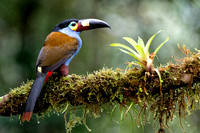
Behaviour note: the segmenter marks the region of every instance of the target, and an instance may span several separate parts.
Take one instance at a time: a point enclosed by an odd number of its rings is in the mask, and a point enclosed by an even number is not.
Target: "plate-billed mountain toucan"
[[[95,19],[84,19],[80,20],[74,19],[67,19],[69,20],[65,20],[54,27],[51,33],[47,36],[43,46],[38,56],[36,64],[36,79],[35,79],[26,102],[25,109],[22,116],[22,121],[29,121],[31,118],[34,108],[37,99],[40,93],[44,83],[45,83],[49,76],[51,76],[52,72],[59,69],[59,70],[62,74],[63,75],[68,75],[68,66],[70,62],[76,55],[79,51],[82,45],[82,41],[80,37],[80,35],[81,31],[99,28],[110,27],[107,23],[101,20]]]

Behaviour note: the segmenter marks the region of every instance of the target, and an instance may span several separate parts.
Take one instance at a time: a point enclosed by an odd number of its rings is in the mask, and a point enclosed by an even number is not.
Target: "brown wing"
[[[55,70],[56,69],[67,61],[74,53],[77,50],[78,46],[78,40],[67,35],[59,32],[53,32],[49,34],[46,39],[44,45],[39,54],[36,65],[38,68],[38,66],[42,67],[42,72],[46,72]]]

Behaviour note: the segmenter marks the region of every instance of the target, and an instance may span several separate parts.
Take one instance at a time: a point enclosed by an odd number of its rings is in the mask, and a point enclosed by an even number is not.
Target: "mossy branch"
[[[72,74],[71,76],[65,77],[60,77],[55,74],[47,81],[43,88],[40,96],[37,101],[34,112],[40,114],[42,114],[50,109],[60,109],[64,110],[64,106],[69,103],[74,107],[81,105],[84,105],[92,111],[98,113],[98,108],[109,103],[119,103],[125,107],[130,105],[130,103],[134,103],[142,107],[141,111],[149,108],[154,115],[154,120],[159,120],[160,126],[160,131],[167,126],[168,121],[172,119],[176,109],[178,109],[179,115],[181,117],[191,110],[195,110],[195,105],[199,104],[200,94],[200,53],[186,53],[187,57],[180,59],[177,64],[171,64],[158,68],[162,78],[162,97],[160,94],[160,81],[157,72],[146,72],[142,69],[133,68],[133,69],[124,72],[120,70],[104,69],[85,76]],[[23,111],[26,100],[33,82],[32,81],[28,81],[20,86],[11,90],[7,95],[0,97],[0,116],[10,116],[23,113]]]

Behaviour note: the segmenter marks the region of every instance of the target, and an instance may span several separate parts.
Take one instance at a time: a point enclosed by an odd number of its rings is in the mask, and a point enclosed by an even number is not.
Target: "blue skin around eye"
[[[77,39],[79,43],[78,46],[78,48],[75,52],[65,63],[66,66],[68,66],[71,61],[77,54],[80,50],[82,45],[82,41],[80,37],[80,33],[82,32],[77,32],[72,30],[68,27],[64,28],[58,31],[65,34],[71,37],[73,37]]]

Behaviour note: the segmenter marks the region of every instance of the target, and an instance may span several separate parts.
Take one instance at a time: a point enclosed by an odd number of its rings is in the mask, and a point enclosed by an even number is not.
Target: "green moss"
[[[105,108],[109,109],[112,115],[118,104],[122,107],[124,107],[124,112],[122,113],[122,117],[129,112],[136,112],[135,106],[140,106],[140,111],[138,111],[137,116],[138,126],[141,119],[141,114],[144,113],[144,122],[146,116],[151,112],[155,121],[153,124],[156,132],[155,124],[159,126],[158,130],[162,133],[167,126],[168,128],[168,123],[172,120],[177,110],[180,121],[181,128],[181,119],[190,114],[198,107],[200,103],[199,98],[200,100],[200,53],[192,54],[182,59],[176,64],[170,64],[167,66],[163,66],[159,68],[160,73],[163,81],[161,89],[163,96],[160,95],[160,84],[158,74],[155,72],[147,73],[142,69],[134,68],[124,72],[119,70],[103,69],[87,75],[77,75],[73,74],[68,77],[61,77],[55,73],[52,76],[43,87],[41,94],[37,101],[34,112],[41,116],[53,110],[60,114],[64,114],[67,131],[70,131],[76,125],[83,124],[89,129],[86,124],[86,114],[95,118],[99,118],[101,113]],[[28,81],[20,86],[11,90],[9,94],[2,97],[0,97],[0,115],[5,116],[10,116],[23,113],[22,112],[33,81]],[[79,110],[83,110],[82,116],[77,115]],[[67,120],[66,116],[70,115],[70,119]]]

